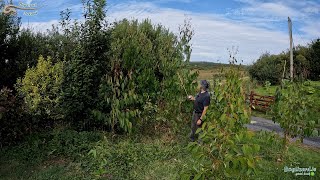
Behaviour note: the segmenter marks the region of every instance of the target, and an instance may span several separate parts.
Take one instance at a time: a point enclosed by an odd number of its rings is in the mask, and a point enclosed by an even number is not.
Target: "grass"
[[[307,176],[302,176],[300,177],[288,172],[284,172],[284,166],[291,167],[298,167],[302,168],[305,167],[309,167],[309,166],[318,168],[319,166],[318,161],[319,163],[319,153],[320,153],[319,149],[312,148],[304,146],[298,143],[289,145],[289,149],[286,155],[281,154],[283,148],[281,139],[280,139],[279,135],[275,134],[271,132],[267,132],[261,131],[263,132],[256,133],[255,137],[253,141],[261,146],[261,151],[260,153],[263,157],[259,164],[260,164],[260,171],[253,179],[259,178],[264,179],[305,179]],[[316,177],[310,179],[315,179],[320,177],[320,173],[316,173]]]
[[[61,137],[78,138],[82,140],[88,139],[82,143],[71,142],[64,144],[65,140],[61,139],[52,138],[52,134],[39,135],[38,139],[33,137],[33,141],[27,141],[15,147],[6,148],[1,150],[0,165],[0,179],[92,179],[97,177],[93,175],[102,159],[92,157],[88,155],[89,149],[94,149],[100,146],[105,145],[98,153],[107,160],[106,166],[107,170],[102,179],[178,179],[181,173],[185,170],[192,167],[193,164],[191,154],[186,148],[188,144],[188,139],[186,133],[179,135],[169,135],[165,133],[160,136],[133,137],[123,136],[117,136],[115,137],[110,134],[102,132],[88,133],[79,133],[67,130],[68,131],[56,132]],[[287,155],[282,157],[280,152],[282,147],[281,142],[278,136],[271,133],[261,132],[254,135],[253,141],[261,146],[260,156],[262,157],[258,174],[250,178],[255,179],[302,179],[306,176],[297,177],[290,173],[283,172],[284,166],[293,167],[307,167],[311,166],[319,168],[318,163],[320,160],[320,153],[319,149],[314,149],[302,146],[298,144],[291,144]],[[316,176],[312,179],[320,178],[320,173],[316,172]],[[51,153],[55,146],[56,152]],[[104,140],[102,136],[108,137]],[[42,145],[41,141],[46,141]]]
[[[109,133],[101,132],[77,132],[70,130],[61,130],[34,135],[21,144],[14,147],[8,147],[0,151],[2,155],[0,158],[0,179],[83,179],[92,179],[97,177],[93,174],[98,170],[101,158],[94,158],[87,154],[92,149],[96,149],[100,146],[105,145],[103,149],[96,152],[106,158],[107,162],[106,166],[107,170],[104,177],[111,177],[114,179],[177,179],[184,165],[189,164],[191,157],[186,148],[188,142],[188,138],[180,136],[175,137],[171,134],[165,133],[163,135],[147,136],[123,136],[119,135],[115,136]]]
[[[257,86],[254,90],[257,94],[266,95],[274,95],[278,86],[279,85],[273,85],[269,87],[268,88],[260,85],[261,86]],[[306,84],[306,86],[310,87],[311,93],[311,91],[313,92],[309,95],[315,98],[320,96],[320,81],[308,81],[304,83]]]

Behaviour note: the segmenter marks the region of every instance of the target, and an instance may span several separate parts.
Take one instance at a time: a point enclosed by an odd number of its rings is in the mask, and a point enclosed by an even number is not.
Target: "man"
[[[191,132],[190,137],[191,141],[195,141],[195,133],[198,128],[201,127],[203,119],[205,115],[207,110],[210,103],[210,95],[208,91],[207,91],[209,87],[209,83],[205,80],[201,80],[200,83],[201,87],[200,88],[200,92],[194,97],[190,95],[189,94],[188,99],[194,101],[194,108],[192,120],[191,125]]]

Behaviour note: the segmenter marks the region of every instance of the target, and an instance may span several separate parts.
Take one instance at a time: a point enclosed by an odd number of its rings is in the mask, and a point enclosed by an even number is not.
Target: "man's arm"
[[[197,125],[201,125],[203,120],[202,120],[205,115],[208,108],[208,106],[205,106],[201,116],[199,119],[198,121],[197,119]]]
[[[208,106],[205,106],[201,116],[200,119],[202,120],[204,117],[208,108]]]

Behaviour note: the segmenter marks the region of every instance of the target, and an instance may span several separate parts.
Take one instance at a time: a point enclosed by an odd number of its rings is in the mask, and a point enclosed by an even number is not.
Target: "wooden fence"
[[[250,94],[246,94],[246,101],[251,104],[250,105],[251,108],[254,109],[265,111],[269,110],[271,105],[272,105],[275,99],[275,97],[273,96],[265,96],[254,93],[256,92],[251,91]]]

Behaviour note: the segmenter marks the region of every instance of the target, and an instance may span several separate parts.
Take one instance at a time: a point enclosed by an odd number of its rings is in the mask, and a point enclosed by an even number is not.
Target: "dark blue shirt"
[[[206,91],[207,92],[197,94],[195,98],[194,105],[194,111],[197,113],[202,113],[204,109],[204,107],[209,106],[210,104],[210,94]]]

